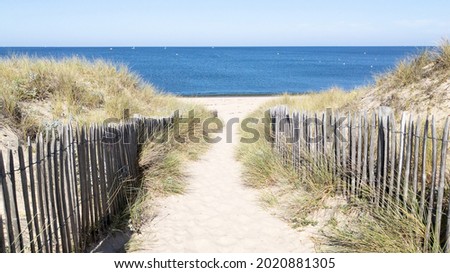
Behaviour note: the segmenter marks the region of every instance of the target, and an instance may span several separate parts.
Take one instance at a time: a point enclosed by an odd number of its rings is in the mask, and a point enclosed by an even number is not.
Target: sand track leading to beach
[[[314,252],[314,245],[309,236],[294,230],[281,220],[270,214],[261,207],[258,200],[258,192],[245,186],[241,178],[241,165],[235,158],[235,149],[239,141],[237,126],[235,123],[232,143],[226,143],[225,138],[225,133],[221,134],[222,141],[211,146],[210,150],[197,161],[189,163],[187,167],[188,185],[185,194],[171,196],[157,201],[157,217],[146,224],[142,229],[142,233],[136,239],[140,241],[138,252]],[[219,116],[225,121],[235,117],[242,119],[257,106],[271,98],[265,97],[244,98],[240,97],[230,98],[191,98],[209,108],[218,110]]]

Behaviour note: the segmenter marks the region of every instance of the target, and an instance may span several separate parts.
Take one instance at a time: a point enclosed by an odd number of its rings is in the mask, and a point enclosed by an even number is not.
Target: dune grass
[[[383,81],[389,80],[390,85],[393,87],[403,87],[416,82],[425,77],[427,72],[430,72],[424,68],[430,63],[432,58],[432,53],[427,50],[417,56],[411,57],[409,59],[401,60],[396,66],[393,72],[388,73],[387,75],[383,75],[378,78],[379,84]]]
[[[415,83],[430,76],[431,73],[436,73],[440,71],[444,72],[450,68],[450,42],[447,40],[443,40],[437,48],[433,49],[428,49],[416,55],[411,56],[403,60],[399,61],[394,69],[376,77],[376,85],[380,85],[387,84],[394,88],[407,86]]]
[[[370,253],[417,253],[430,251],[430,249],[423,249],[423,240],[426,228],[418,211],[418,204],[412,202],[408,205],[415,207],[412,209],[407,209],[392,198],[387,195],[386,202],[387,208],[380,208],[372,206],[368,200],[362,199],[355,199],[349,204],[342,208],[337,216],[332,218],[323,233],[324,237],[324,249],[331,252]],[[369,189],[365,189],[365,195],[372,196]]]
[[[366,110],[376,110],[381,106],[389,107],[393,109],[396,114],[396,118],[400,119],[401,113],[404,111],[411,113],[416,116],[419,115],[423,118],[427,115],[434,115],[436,119],[437,124],[443,124],[449,113],[444,109],[450,109],[450,94],[449,90],[450,82],[450,42],[446,40],[436,47],[428,49],[416,55],[411,56],[399,62],[395,68],[378,75],[374,77],[374,84],[362,88],[358,91],[359,95],[352,101],[342,107],[341,111],[355,112]]]
[[[350,91],[345,91],[336,87],[330,89],[322,92],[314,93],[309,93],[298,95],[290,95],[286,94],[276,99],[267,102],[259,112],[263,111],[263,109],[268,109],[271,107],[279,105],[284,105],[291,109],[301,109],[307,111],[325,111],[327,108],[338,109],[347,104],[355,100],[360,94],[359,90]],[[251,115],[258,114],[258,111],[254,113]]]
[[[187,107],[174,97],[157,92],[152,86],[143,82],[137,75],[130,72],[126,66],[113,64],[102,60],[89,61],[81,58],[68,58],[59,60],[48,58],[36,58],[24,56],[13,56],[0,59],[0,89],[1,113],[9,120],[9,125],[24,136],[32,136],[43,127],[50,128],[54,123],[70,121],[85,124],[96,122],[101,122],[107,118],[121,118],[125,109],[129,109],[131,114],[140,114],[146,116],[165,116],[170,114],[176,109]]]
[[[450,67],[450,41],[448,40],[444,40],[439,47],[437,51],[436,58],[435,60],[437,64],[441,66],[442,69],[449,69]]]

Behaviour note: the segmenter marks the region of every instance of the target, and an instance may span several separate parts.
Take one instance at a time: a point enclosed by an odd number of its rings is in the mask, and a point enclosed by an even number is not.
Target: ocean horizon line
[[[0,48],[384,48],[394,48],[415,47],[420,48],[435,47],[439,47],[436,45],[278,45],[238,45],[230,46],[210,46],[206,45],[196,46],[152,46],[116,45],[87,46],[57,46],[53,45],[49,46],[34,45],[32,46],[19,46],[21,45],[8,46],[0,45]]]

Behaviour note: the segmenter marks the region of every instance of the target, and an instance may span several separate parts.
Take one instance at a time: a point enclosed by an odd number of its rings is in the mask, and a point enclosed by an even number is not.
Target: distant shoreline
[[[324,89],[316,90],[312,90],[297,92],[283,92],[271,93],[267,92],[257,93],[232,93],[228,94],[220,93],[215,94],[211,93],[199,94],[183,94],[168,92],[162,92],[162,94],[171,95],[182,98],[197,98],[220,97],[273,97],[277,97],[285,95],[294,96],[298,96],[311,94],[315,94],[329,91],[330,89],[337,88],[345,92],[350,92],[363,87],[367,85],[362,85],[360,86],[356,86],[351,89],[346,89],[334,86]]]
[[[212,98],[229,97],[244,98],[249,97],[247,98],[258,97],[276,97],[281,96],[285,94],[291,95],[299,95],[308,94],[306,93],[280,93],[276,94],[272,93],[268,93],[248,94],[218,94],[206,95],[202,94],[198,95],[181,95],[169,93],[164,93],[166,94],[173,95],[177,97],[184,98],[207,98],[211,97]],[[310,93],[312,92],[307,92]]]

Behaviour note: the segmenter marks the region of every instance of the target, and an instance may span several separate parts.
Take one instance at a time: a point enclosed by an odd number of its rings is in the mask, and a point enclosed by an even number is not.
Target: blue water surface
[[[324,90],[334,86],[348,90],[373,82],[373,76],[393,68],[398,61],[422,51],[424,47],[166,47],[117,47],[111,48],[94,47],[68,48],[60,47],[22,48],[0,48],[0,57],[24,54],[30,56],[60,58],[76,56],[93,59],[99,58],[129,66],[130,70],[141,76],[144,81],[152,84],[161,91],[182,95],[198,96],[205,95],[248,95],[288,93],[300,93]]]

